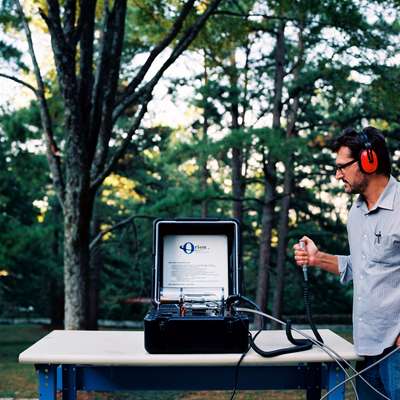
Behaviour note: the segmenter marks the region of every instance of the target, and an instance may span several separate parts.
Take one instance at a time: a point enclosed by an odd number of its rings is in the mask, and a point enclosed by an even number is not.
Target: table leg
[[[321,364],[309,364],[307,367],[307,392],[306,400],[319,400],[321,397],[321,381],[322,379]]]
[[[314,388],[312,389],[307,389],[307,394],[306,399],[309,400],[319,400],[321,397],[321,389],[319,388]]]
[[[57,365],[35,365],[36,369],[38,373],[39,385],[39,400],[56,400],[57,378]]]
[[[76,367],[73,365],[62,365],[62,400],[76,400],[77,396],[76,379]]]
[[[346,379],[344,371],[335,363],[329,363],[328,368],[328,374],[327,391],[331,390],[337,385],[342,382]],[[327,400],[345,400],[345,385],[343,384],[331,393],[327,398]]]

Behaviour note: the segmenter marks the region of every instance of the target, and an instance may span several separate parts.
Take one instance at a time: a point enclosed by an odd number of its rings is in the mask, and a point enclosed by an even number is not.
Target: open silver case
[[[144,318],[145,344],[146,350],[151,353],[234,353],[246,351],[248,346],[248,318],[243,315],[232,315],[226,307],[226,301],[230,295],[239,295],[241,283],[239,224],[235,219],[160,219],[154,222],[153,233],[153,255],[154,259],[152,295],[153,308]]]

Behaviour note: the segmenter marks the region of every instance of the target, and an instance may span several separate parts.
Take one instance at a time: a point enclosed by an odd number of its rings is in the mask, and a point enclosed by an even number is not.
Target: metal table
[[[75,400],[77,390],[90,391],[170,390],[232,390],[234,386],[235,367],[241,354],[169,354],[157,355],[147,353],[144,348],[143,331],[59,331],[53,331],[20,354],[19,359],[21,363],[34,364],[38,372],[39,388],[39,399],[44,400],[55,400],[57,391],[61,391],[63,400]],[[306,391],[308,400],[320,399],[322,389],[329,389],[345,379],[345,374],[327,354],[314,346],[311,350],[269,358],[262,358],[251,349],[240,365],[238,385],[238,390],[301,389]],[[347,361],[359,360],[351,344],[330,330],[321,329],[320,333],[327,345],[331,347]],[[287,341],[285,331],[263,331],[257,338],[256,344],[267,351],[292,345]],[[344,400],[344,385],[329,396],[329,400]]]

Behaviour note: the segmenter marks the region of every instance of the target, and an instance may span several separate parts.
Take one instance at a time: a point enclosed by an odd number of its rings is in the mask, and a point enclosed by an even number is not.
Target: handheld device
[[[307,264],[303,264],[302,268],[303,272],[303,277],[305,282],[308,282],[308,277]],[[303,250],[305,250],[305,242],[302,240],[300,240],[299,245],[300,243],[300,248]]]
[[[309,289],[308,269],[308,265],[303,263],[302,267],[303,275],[303,292],[304,302],[307,319],[312,330],[316,338],[319,342],[323,343],[323,340],[318,331],[313,321],[310,308]],[[306,245],[304,241],[300,239],[299,243],[302,250],[306,250]]]

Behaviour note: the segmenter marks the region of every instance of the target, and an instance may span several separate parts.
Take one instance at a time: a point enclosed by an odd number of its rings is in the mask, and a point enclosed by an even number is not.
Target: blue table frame
[[[57,391],[62,391],[62,400],[76,400],[77,390],[110,392],[117,391],[148,390],[232,390],[234,386],[235,367],[136,367],[114,366],[54,365],[46,365],[40,364],[35,366],[38,372],[39,380],[39,400],[55,400]],[[289,366],[244,366],[239,369],[238,390],[277,390],[290,389],[305,390],[307,394],[307,400],[316,400],[321,398],[321,389],[329,390],[345,379],[345,373],[334,363],[312,363]],[[331,400],[344,400],[346,391],[342,385],[327,398]]]

